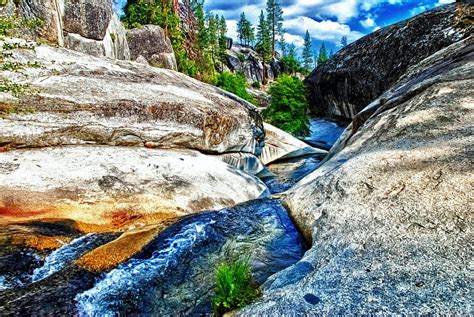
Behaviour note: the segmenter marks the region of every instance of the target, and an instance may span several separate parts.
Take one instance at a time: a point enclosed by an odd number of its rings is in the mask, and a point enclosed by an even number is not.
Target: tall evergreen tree
[[[307,29],[305,35],[304,40],[302,57],[303,59],[303,65],[305,72],[310,72],[311,68],[312,60],[312,44],[311,37],[308,30]]]
[[[288,51],[288,43],[286,43],[286,41],[283,35],[280,38],[280,40],[278,42],[279,47],[281,51],[282,57],[286,56]]]
[[[224,61],[225,59],[227,47],[227,30],[228,32],[226,21],[224,16],[222,15],[219,22],[219,56],[221,61]]]
[[[284,33],[283,24],[283,11],[279,2],[279,0],[267,0],[266,8],[267,14],[267,20],[268,26],[271,36],[271,43],[272,57],[276,56],[276,45],[277,39],[281,37]]]
[[[286,55],[282,58],[283,67],[285,72],[290,74],[294,74],[300,70],[301,66],[299,58],[294,44],[289,44],[288,47],[288,51]]]
[[[245,44],[246,38],[246,32],[245,30],[247,23],[246,15],[243,11],[240,16],[240,18],[237,24],[237,35],[239,40],[241,44]]]
[[[348,41],[347,36],[342,36],[341,41],[341,47],[343,48],[347,46],[348,45]]]
[[[209,43],[208,34],[206,26],[206,21],[204,13],[203,3],[201,2],[200,2],[196,4],[196,17],[198,29],[197,32],[197,40],[198,48],[203,51],[207,47]]]
[[[258,53],[263,57],[264,62],[270,62],[272,57],[272,46],[271,35],[266,18],[265,17],[263,10],[262,10],[259,18],[259,22],[257,27],[256,44],[256,49]]]
[[[247,20],[244,29],[244,33],[246,37],[247,42],[246,45],[252,45],[252,44],[255,40],[255,29],[249,20]]]
[[[211,54],[213,61],[215,61],[218,59],[219,45],[219,33],[218,35],[219,29],[219,19],[211,13],[209,13],[207,17],[207,24],[208,48]]]
[[[325,63],[328,59],[328,55],[326,47],[324,43],[323,42],[320,48],[317,63],[318,61],[318,65],[321,65]]]

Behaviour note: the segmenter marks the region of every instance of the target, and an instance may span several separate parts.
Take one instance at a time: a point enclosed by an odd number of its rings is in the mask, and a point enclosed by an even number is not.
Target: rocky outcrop
[[[265,133],[265,146],[260,156],[260,159],[264,165],[280,160],[292,158],[309,155],[317,155],[324,157],[328,152],[325,150],[314,148],[303,142],[297,139],[291,135],[269,124],[264,123]]]
[[[127,31],[127,38],[130,49],[131,57],[132,60],[136,60],[142,57],[152,66],[177,70],[177,64],[173,48],[170,40],[165,34],[163,29],[161,27],[154,25],[146,25],[139,28],[132,29]]]
[[[368,314],[470,314],[472,310],[470,292],[471,260],[473,252],[469,242],[472,238],[472,197],[474,175],[472,169],[472,123],[474,119],[474,40],[472,36],[439,51],[410,68],[397,83],[360,113],[333,149],[329,160],[288,193],[285,202],[293,218],[308,240],[312,242],[312,247],[297,264],[271,277],[264,285],[264,297],[262,301],[242,311],[239,315],[285,315],[290,311],[308,315],[328,314],[333,315],[352,313]],[[443,14],[450,7],[432,12],[435,21],[437,14]]]
[[[126,60],[130,59],[130,55],[125,30],[119,19],[114,12],[111,0],[52,0],[38,1],[22,0],[16,1],[8,0],[0,14],[8,16],[16,16],[26,19],[35,19],[42,22],[42,26],[35,30],[22,30],[21,36],[28,39],[45,41],[51,44],[56,44],[95,56],[103,56]]]
[[[453,3],[419,15],[413,18],[379,30],[357,41],[343,49],[325,64],[319,67],[307,78],[306,83],[311,93],[311,109],[314,114],[351,119],[368,104],[397,82],[408,69],[437,51],[461,39],[465,31],[457,26],[456,20],[457,16],[455,7]]]
[[[227,67],[233,72],[242,73],[246,78],[248,83],[252,83],[257,82],[264,85],[264,74],[266,74],[266,81],[273,81],[281,72],[281,68],[277,60],[272,61],[272,63],[264,65],[262,58],[257,52],[250,47],[234,44],[233,44],[231,49],[227,50],[226,60],[227,58]]]
[[[3,72],[2,77],[29,88],[16,97],[3,95],[3,106],[13,111],[2,119],[2,130],[0,134],[0,144],[9,148],[18,148],[86,144],[173,148],[186,148],[195,149],[209,153],[246,152],[259,155],[263,143],[263,126],[260,117],[253,106],[212,86],[207,85],[176,72],[146,66],[136,63],[96,58],[68,50],[41,46],[31,50],[14,50],[12,60],[31,65],[37,63],[40,67],[26,68],[24,72]]]
[[[137,222],[150,223],[203,210],[221,208],[268,195],[266,187],[261,181],[223,162],[217,158],[199,154],[196,150],[209,154],[248,154],[249,158],[260,154],[265,139],[261,118],[253,106],[235,96],[176,72],[125,61],[99,58],[65,49],[38,46],[31,49],[11,50],[12,56],[7,60],[25,66],[22,71],[2,71],[1,76],[13,87],[21,87],[20,91],[12,90],[0,94],[0,213],[3,221],[21,221],[42,218],[63,218],[91,224],[116,227]],[[26,46],[23,40],[7,39],[11,43]]]

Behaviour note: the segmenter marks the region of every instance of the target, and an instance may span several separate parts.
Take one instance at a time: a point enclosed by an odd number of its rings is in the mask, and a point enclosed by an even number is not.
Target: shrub
[[[307,105],[306,91],[303,82],[295,77],[293,77],[286,75],[282,75],[277,80],[270,88],[269,92],[271,97],[271,105],[261,113],[266,121],[287,132],[299,136],[303,136],[309,132],[309,120],[307,116]]]
[[[245,55],[241,53],[237,53],[238,58],[241,63],[245,62]]]
[[[247,88],[247,83],[244,75],[240,74],[235,74],[228,72],[220,73],[217,78],[217,82],[216,86],[217,86],[242,98],[252,103],[255,102],[254,98],[248,93]]]
[[[257,81],[256,81],[252,83],[252,87],[258,89],[262,88],[261,87],[260,83]]]
[[[253,281],[251,273],[249,261],[247,260],[240,260],[222,264],[217,269],[215,274],[216,282],[216,294],[213,301],[214,310],[217,315],[221,315],[226,312],[247,306],[260,296],[260,292]]]

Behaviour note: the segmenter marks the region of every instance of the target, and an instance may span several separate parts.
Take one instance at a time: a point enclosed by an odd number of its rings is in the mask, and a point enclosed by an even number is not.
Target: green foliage
[[[307,75],[311,70],[311,66],[313,61],[312,58],[312,44],[311,37],[308,30],[306,30],[306,33],[304,39],[303,52],[302,56],[303,60],[303,65],[304,71]]]
[[[6,93],[10,93],[12,95],[16,97],[19,97],[25,94],[30,92],[32,93],[34,92],[30,87],[28,84],[21,84],[15,83],[7,79],[1,79],[0,82],[0,92]]]
[[[328,59],[328,55],[326,47],[324,43],[323,42],[320,48],[317,60],[317,64],[320,65],[324,64]]]
[[[44,21],[40,19],[22,19],[18,17],[0,17],[0,36],[13,36],[14,32],[22,29],[32,30],[36,30],[44,25]]]
[[[237,28],[238,37],[241,43],[242,44],[246,45],[250,45],[255,39],[255,30],[250,21],[249,20],[248,21],[244,12],[242,12],[240,16],[240,20],[238,21]]]
[[[242,98],[254,104],[254,99],[247,91],[247,84],[244,75],[240,74],[234,74],[229,72],[225,72],[218,75],[217,80],[216,86],[217,86]]]
[[[309,131],[309,121],[307,115],[307,105],[308,107],[305,88],[303,82],[295,77],[293,77],[286,75],[282,75],[277,80],[270,88],[269,92],[272,100],[270,106],[261,113],[266,121],[287,132],[298,136],[306,135]]]
[[[214,311],[217,315],[221,315],[227,312],[247,306],[261,296],[261,294],[256,285],[254,284],[251,273],[250,265],[248,260],[239,260],[219,265],[215,273],[216,285],[216,294],[213,300]]]
[[[259,19],[259,22],[257,27],[256,46],[256,51],[263,57],[263,61],[267,63],[271,61],[272,55],[272,44],[270,30],[268,24],[262,9]]]
[[[283,72],[289,74],[293,74],[293,76],[297,72],[301,70],[301,64],[296,52],[296,48],[293,44],[289,44],[291,45],[288,45],[288,52],[281,60],[283,67]]]
[[[271,52],[272,56],[275,56],[275,51],[277,39],[278,37],[282,37],[285,32],[283,28],[283,11],[279,2],[279,0],[267,0],[266,8],[267,14],[267,22],[270,34],[271,40]]]
[[[256,81],[252,83],[252,87],[258,89],[262,88],[261,87],[261,84],[257,81]]]
[[[237,53],[237,56],[239,60],[241,63],[245,62],[245,55],[241,53]]]

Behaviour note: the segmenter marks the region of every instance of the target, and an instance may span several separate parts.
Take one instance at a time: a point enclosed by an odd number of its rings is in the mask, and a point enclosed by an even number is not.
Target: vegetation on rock
[[[307,100],[305,87],[302,81],[295,77],[285,75],[281,75],[278,79],[270,88],[271,102],[270,106],[262,112],[264,119],[269,123],[285,131],[294,135],[304,135],[308,133],[309,129],[309,121],[307,115],[308,104]]]
[[[234,74],[229,72],[225,72],[218,75],[216,85],[217,86],[242,98],[252,103],[255,102],[254,98],[248,93],[247,88],[247,83],[245,77],[241,74]]]
[[[247,306],[261,296],[260,291],[253,281],[250,265],[248,260],[239,260],[222,264],[218,267],[215,274],[216,282],[216,294],[213,301],[214,310],[217,316],[233,310]]]

